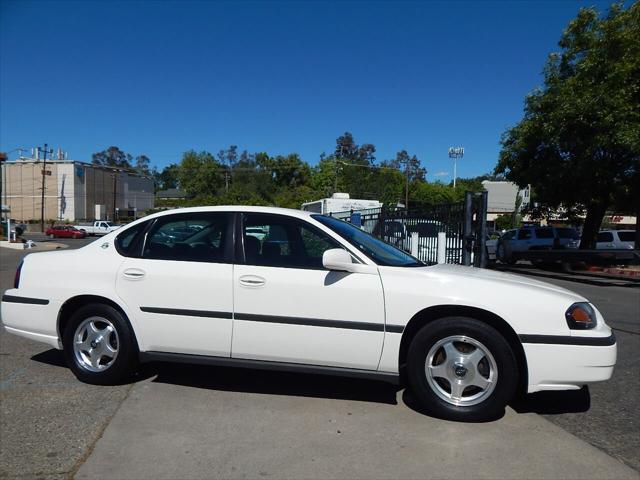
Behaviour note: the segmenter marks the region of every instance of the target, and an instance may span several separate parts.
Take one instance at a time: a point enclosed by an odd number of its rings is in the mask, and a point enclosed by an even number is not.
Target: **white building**
[[[10,217],[19,221],[39,220],[41,216],[43,174],[45,179],[44,214],[45,221],[50,220],[64,221],[95,220],[96,211],[103,211],[106,220],[114,220],[114,202],[116,217],[132,216],[154,207],[154,183],[152,178],[135,173],[109,167],[105,167],[77,161],[61,159],[47,160],[45,170],[43,170],[44,162],[37,159],[24,157],[14,161],[2,163],[2,201],[10,210]]]
[[[493,222],[500,215],[513,213],[515,209],[517,194],[521,197],[522,201],[520,207],[521,210],[530,204],[530,187],[520,189],[515,183],[506,181],[493,181],[485,180],[481,182],[488,195],[487,222]]]

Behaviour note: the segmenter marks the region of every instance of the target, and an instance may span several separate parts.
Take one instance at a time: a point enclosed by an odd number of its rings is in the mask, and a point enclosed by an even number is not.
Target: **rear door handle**
[[[145,271],[137,268],[129,268],[125,270],[124,269],[123,274],[126,278],[134,280],[141,279],[146,275]]]
[[[241,285],[249,287],[258,287],[262,286],[266,284],[266,280],[262,277],[254,275],[244,275],[238,278]]]

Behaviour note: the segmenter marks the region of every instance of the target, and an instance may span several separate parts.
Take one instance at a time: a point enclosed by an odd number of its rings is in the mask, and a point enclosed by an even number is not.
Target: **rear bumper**
[[[617,356],[617,346],[613,336],[598,338],[600,345],[557,344],[541,343],[523,343],[528,366],[528,393],[545,390],[562,390],[577,389],[586,384],[608,380],[612,376]]]
[[[19,290],[7,290],[2,298],[0,310],[2,323],[7,332],[47,344],[60,350],[61,346],[57,330],[57,316],[61,306],[60,302],[41,298],[29,297],[18,295]]]

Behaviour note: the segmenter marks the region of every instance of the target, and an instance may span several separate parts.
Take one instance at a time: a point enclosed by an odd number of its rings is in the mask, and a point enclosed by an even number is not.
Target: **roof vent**
[[[336,199],[349,199],[350,197],[348,193],[344,193],[336,192],[335,194],[334,192],[331,198]]]

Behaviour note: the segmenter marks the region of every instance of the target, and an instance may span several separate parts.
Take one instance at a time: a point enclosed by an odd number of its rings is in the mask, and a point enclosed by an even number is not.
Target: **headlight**
[[[595,311],[588,302],[579,302],[579,303],[575,303],[569,307],[565,314],[566,321],[570,329],[591,329],[595,327],[597,323]]]

